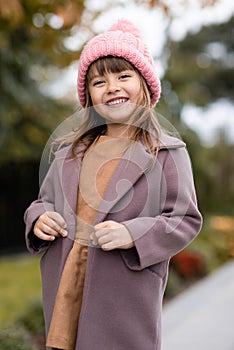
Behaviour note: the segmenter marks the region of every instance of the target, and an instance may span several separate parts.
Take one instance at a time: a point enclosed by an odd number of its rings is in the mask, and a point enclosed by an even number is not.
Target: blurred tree
[[[193,170],[200,208],[204,214],[227,215],[234,216],[234,162],[233,160],[234,148],[233,144],[228,143],[227,139],[223,130],[220,130],[219,139],[213,147],[203,147],[198,137],[194,132],[187,128],[186,132],[184,132],[183,138],[187,145],[192,161]]]
[[[211,179],[212,186],[212,190],[207,193],[209,197],[209,208],[212,213],[228,215],[234,216],[234,162],[233,158],[234,152],[234,144],[230,145],[227,141],[225,131],[221,129],[219,132],[219,139],[216,145],[208,150],[209,152],[209,165],[207,169]]]
[[[66,49],[65,40],[72,32],[73,28],[79,24],[84,10],[84,0],[74,1],[64,0],[58,1],[32,0],[14,0],[10,1],[0,0],[0,93],[1,97],[0,114],[0,162],[11,160],[17,160],[38,158],[51,130],[70,109],[63,101],[54,101],[43,93],[38,83],[41,78],[45,79],[49,69],[54,66],[61,67],[66,67],[79,56],[79,52]]]
[[[228,22],[209,26],[204,26],[198,33],[192,34],[188,34],[185,39],[179,42],[169,41],[166,49],[170,51],[170,56],[168,64],[168,68],[164,77],[163,87],[164,95],[164,102],[171,115],[179,118],[181,109],[184,104],[189,103],[199,106],[206,106],[218,99],[222,98],[229,99],[232,103],[234,94],[234,87],[233,83],[234,77],[234,56],[233,52],[234,46],[234,38],[233,34],[234,16]]]
[[[181,120],[181,111],[185,103],[192,104],[197,106],[206,107],[210,104],[220,99],[225,99],[233,103],[234,89],[234,56],[233,52],[234,46],[234,38],[233,34],[234,16],[228,22],[204,27],[198,33],[188,34],[181,42],[170,41],[167,48],[170,52],[167,71],[163,79],[162,86],[163,91],[160,106],[161,111],[170,119],[180,132],[187,144],[192,161],[201,209],[205,212],[213,213],[234,214],[234,168],[233,155],[234,147],[228,142],[224,131],[220,130],[219,141],[211,148],[205,148],[201,143],[198,136],[191,130],[186,127]],[[205,116],[204,123],[206,123]]]

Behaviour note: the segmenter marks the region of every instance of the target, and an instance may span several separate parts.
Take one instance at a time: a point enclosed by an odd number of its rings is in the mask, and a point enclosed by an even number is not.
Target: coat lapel
[[[99,208],[99,212],[93,224],[103,221],[107,215],[111,210],[121,199],[134,185],[142,175],[146,172],[150,165],[153,159],[152,155],[149,153],[147,151],[141,143],[135,143],[134,148],[130,147],[125,153],[122,158],[109,184],[105,193],[104,198]]]
[[[79,179],[81,166],[81,162],[83,157],[83,152],[80,153],[79,159],[74,159],[74,158],[70,156],[70,147],[61,157],[61,161],[60,168],[61,174],[60,174],[62,181],[62,189],[64,197],[65,200],[72,211],[74,213],[76,213],[77,202],[77,198]]]

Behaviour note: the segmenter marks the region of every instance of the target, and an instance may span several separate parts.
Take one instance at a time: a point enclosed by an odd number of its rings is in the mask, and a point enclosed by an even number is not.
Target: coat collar
[[[162,133],[160,137],[160,142],[159,149],[173,149],[185,147],[186,145],[182,140],[176,137],[171,136],[165,133]]]

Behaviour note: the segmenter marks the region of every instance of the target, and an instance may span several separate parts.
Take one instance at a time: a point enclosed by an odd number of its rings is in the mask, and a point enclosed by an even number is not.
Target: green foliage
[[[0,286],[1,284],[0,293],[0,329],[6,326],[12,325],[19,315],[23,314],[33,300],[41,295],[41,285],[39,267],[39,258],[28,255],[19,255],[0,259]]]
[[[18,325],[28,330],[30,333],[43,334],[45,329],[43,312],[42,307],[42,303],[41,299],[37,300],[36,300],[30,304],[28,306],[24,311],[18,318],[16,321],[16,325]]]
[[[19,328],[13,327],[8,329],[2,330],[0,330],[0,349],[9,350],[37,350],[35,346],[33,345],[30,337],[28,333],[22,328]]]
[[[53,100],[43,93],[39,85],[40,77],[44,74],[43,79],[47,79],[45,68],[49,70],[55,65],[59,67],[65,67],[79,57],[79,52],[68,51],[65,45],[65,40],[72,32],[72,28],[79,23],[84,7],[84,1],[49,1],[37,0],[33,1],[25,0],[17,0],[13,2],[0,1],[0,93],[1,97],[0,114],[0,162],[9,160],[39,159],[43,147],[51,132],[71,111],[71,107],[64,102]],[[61,18],[61,28],[57,28],[53,23],[54,18]]]
[[[16,255],[0,259],[0,285],[1,283],[0,297],[1,301],[0,306],[0,349],[9,350],[32,350],[45,349],[44,342],[44,321],[42,309],[42,302],[40,297],[41,291],[41,284],[39,270],[39,257],[35,257],[28,255]]]
[[[187,145],[192,162],[195,181],[199,202],[199,206],[204,214],[229,215],[234,216],[234,162],[232,161],[234,150],[234,144],[229,144],[225,138],[221,137],[215,146],[208,148],[202,146],[199,140],[194,139],[192,131],[188,131],[183,137]]]

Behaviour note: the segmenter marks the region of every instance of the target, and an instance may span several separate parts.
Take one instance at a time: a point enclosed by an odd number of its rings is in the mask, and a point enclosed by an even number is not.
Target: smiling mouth
[[[127,102],[128,100],[128,98],[121,98],[113,100],[106,102],[107,107],[108,106],[115,106],[120,105]]]

